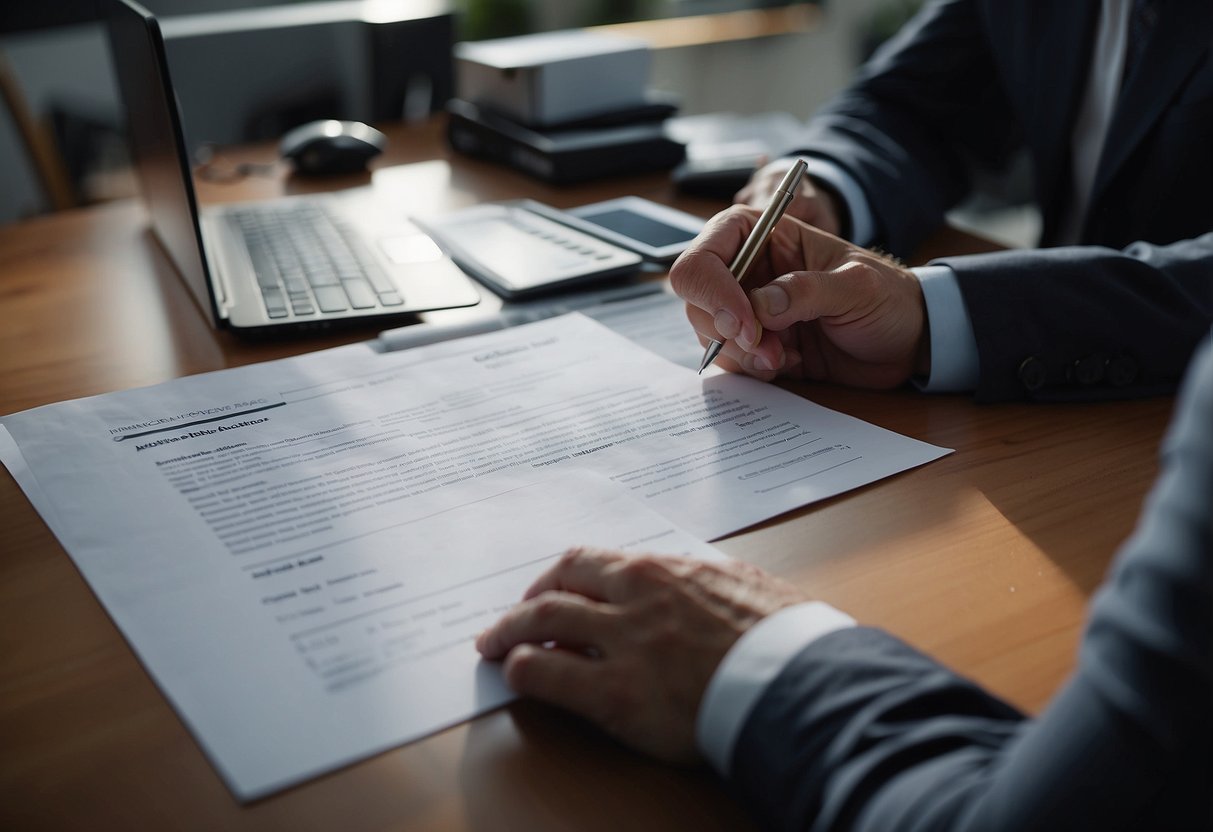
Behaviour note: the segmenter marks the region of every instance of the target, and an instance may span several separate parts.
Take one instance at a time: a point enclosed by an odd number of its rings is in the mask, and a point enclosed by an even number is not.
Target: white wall
[[[681,94],[684,114],[724,111],[752,113],[783,109],[804,118],[849,81],[857,63],[859,32],[875,0],[836,0],[825,7],[820,28],[810,32],[663,50],[654,53],[653,86]]]

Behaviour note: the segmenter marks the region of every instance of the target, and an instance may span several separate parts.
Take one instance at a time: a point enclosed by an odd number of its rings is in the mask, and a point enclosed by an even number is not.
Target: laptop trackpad
[[[378,245],[391,266],[391,274],[410,308],[429,309],[471,306],[480,302],[479,292],[465,274],[439,247],[429,236],[423,233],[384,236],[378,240]]]
[[[380,246],[390,262],[397,264],[410,264],[432,262],[444,259],[445,255],[439,247],[428,235],[419,233],[381,238],[379,242]]]

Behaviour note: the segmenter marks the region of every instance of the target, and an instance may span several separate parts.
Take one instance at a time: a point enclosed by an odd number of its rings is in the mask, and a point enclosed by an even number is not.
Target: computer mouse
[[[382,152],[386,146],[386,136],[381,132],[361,122],[333,120],[320,120],[301,125],[289,131],[281,138],[280,155],[293,163],[296,172],[305,175],[326,175],[354,173],[365,170],[370,159]]]

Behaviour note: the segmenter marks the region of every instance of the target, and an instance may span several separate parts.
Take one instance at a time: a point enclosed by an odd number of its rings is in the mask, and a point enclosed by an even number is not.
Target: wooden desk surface
[[[536,704],[523,702],[244,807],[233,799],[14,481],[5,473],[0,484],[0,825],[2,829],[442,829],[505,830],[749,828],[744,813],[711,775],[655,764],[612,743],[574,718]],[[1072,666],[1085,606],[1119,541],[1127,535],[1155,471],[1155,452],[1172,404],[1169,399],[1086,405],[974,405],[968,397],[866,392],[798,384],[789,388],[813,400],[916,438],[957,449],[945,459],[777,519],[719,542],[721,550],[776,572],[870,624],[886,627],[1029,711],[1041,708]],[[131,201],[50,216],[0,230],[0,414],[368,338],[373,330],[279,343],[247,343],[211,329],[144,229],[143,210]],[[444,153],[435,124],[393,131],[391,152],[375,171],[375,186],[394,190],[407,210],[452,208],[486,199],[528,196],[562,206],[633,192],[707,216],[720,205],[677,198],[662,175],[565,190],[547,188],[511,172]],[[202,185],[203,200],[260,197],[305,189],[276,175],[235,185]],[[971,248],[972,239],[945,236],[936,241],[940,251]]]

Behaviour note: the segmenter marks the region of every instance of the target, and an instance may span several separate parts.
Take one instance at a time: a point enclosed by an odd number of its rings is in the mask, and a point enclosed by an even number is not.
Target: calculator
[[[444,216],[413,218],[446,252],[466,272],[504,298],[510,300],[572,287],[578,284],[631,274],[639,270],[645,260],[641,255],[556,221],[546,214],[555,210],[529,199],[473,206]]]

